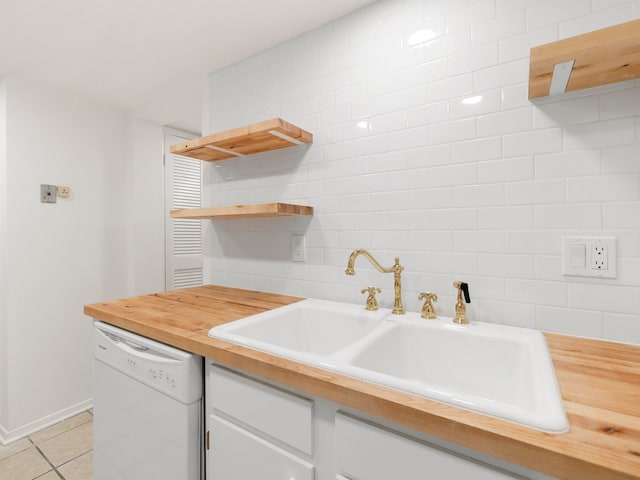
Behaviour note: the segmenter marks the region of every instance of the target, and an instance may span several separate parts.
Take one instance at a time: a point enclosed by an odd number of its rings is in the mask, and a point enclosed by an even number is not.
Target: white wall
[[[6,92],[5,79],[0,77],[0,425],[4,425],[6,421],[7,417],[6,395],[1,392],[7,392],[7,356],[6,317],[5,274],[6,238],[6,163],[6,153],[7,147],[6,140]]]
[[[316,215],[309,218],[207,222],[207,282],[313,297],[363,302],[359,289],[370,284],[383,287],[384,304],[392,303],[392,277],[375,272],[360,258],[355,278],[344,275],[347,257],[354,248],[367,247],[382,264],[391,265],[398,254],[404,267],[404,298],[407,309],[418,311],[418,292],[429,290],[438,294],[437,312],[451,316],[454,304],[453,280],[468,280],[472,297],[470,318],[640,344],[640,88],[633,81],[533,104],[527,98],[529,47],[640,17],[640,1],[624,0],[515,1],[511,0],[381,0],[376,4],[210,76],[211,132],[279,116],[315,133],[314,146],[259,158],[235,159],[206,166],[206,205],[296,200],[316,206]],[[561,238],[566,235],[615,235],[618,239],[618,279],[611,280],[580,279],[561,275]],[[308,262],[302,265],[289,262],[289,234],[306,231]],[[424,28],[432,32],[434,39],[410,47],[413,33]],[[469,105],[463,100],[482,95],[482,102]]]
[[[139,295],[164,291],[164,270],[165,266],[164,245],[164,223],[168,213],[164,209],[163,170],[163,129],[161,125],[129,117],[128,122],[128,138],[127,142],[128,154],[127,169],[128,259],[128,295]]]
[[[0,440],[12,440],[91,405],[92,397],[92,352],[91,321],[83,313],[83,304],[125,296],[127,292],[126,175],[126,117],[124,113],[104,107],[70,94],[57,91],[13,77],[7,77],[7,117],[6,218],[0,217],[0,228],[6,235],[2,250],[4,281],[0,293],[7,306],[2,318],[4,369],[3,387],[0,392],[5,409],[0,420]],[[40,204],[40,183],[70,186],[71,197],[52,204]]]

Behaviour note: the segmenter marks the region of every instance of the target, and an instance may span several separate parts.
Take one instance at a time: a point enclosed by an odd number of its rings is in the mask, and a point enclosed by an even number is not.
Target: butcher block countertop
[[[334,373],[208,337],[208,330],[212,327],[301,300],[301,298],[215,286],[205,286],[86,305],[85,314],[113,325],[203,356],[244,371],[330,400],[384,419],[561,479],[597,480],[618,479],[640,479],[640,347],[609,342],[545,333],[555,367],[570,426],[569,432],[557,435],[544,433],[403,392]]]

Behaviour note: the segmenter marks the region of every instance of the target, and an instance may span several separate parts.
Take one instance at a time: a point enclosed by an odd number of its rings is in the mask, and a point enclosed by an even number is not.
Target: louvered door
[[[195,220],[171,219],[168,213],[172,209],[195,208],[202,208],[202,161],[170,154],[169,145],[185,141],[185,138],[170,134],[165,134],[165,200],[166,224],[165,233],[166,289],[170,290],[202,285],[203,281],[203,238],[202,221]]]

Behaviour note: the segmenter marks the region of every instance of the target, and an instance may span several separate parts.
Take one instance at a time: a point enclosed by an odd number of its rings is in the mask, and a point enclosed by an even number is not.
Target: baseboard
[[[6,430],[4,426],[0,425],[0,445],[6,445],[66,419],[89,409],[93,407],[93,397],[84,401],[59,411],[11,431]]]

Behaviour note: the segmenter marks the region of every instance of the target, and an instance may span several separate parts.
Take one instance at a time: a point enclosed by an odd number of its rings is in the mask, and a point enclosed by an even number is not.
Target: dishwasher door
[[[97,321],[94,336],[95,349],[94,370],[94,480],[201,480],[202,436],[202,357],[185,352]]]

